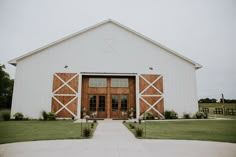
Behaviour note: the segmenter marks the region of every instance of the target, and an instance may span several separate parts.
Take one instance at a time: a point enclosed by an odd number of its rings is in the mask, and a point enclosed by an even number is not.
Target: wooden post
[[[225,115],[225,111],[224,102],[224,94],[222,92],[222,105],[223,111],[223,115]]]

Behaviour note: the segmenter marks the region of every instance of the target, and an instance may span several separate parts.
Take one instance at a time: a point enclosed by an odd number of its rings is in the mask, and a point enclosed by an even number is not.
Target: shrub
[[[46,111],[42,111],[41,114],[43,118],[43,120],[48,120],[48,113]]]
[[[197,112],[196,114],[196,118],[199,119],[203,119],[204,117],[204,112]]]
[[[94,123],[91,123],[91,128],[94,128]]]
[[[199,119],[207,118],[209,116],[203,112],[196,112],[195,116],[193,117]]]
[[[150,120],[154,119],[154,116],[152,112],[146,112],[146,114],[145,112],[143,116],[144,118],[145,119]]]
[[[136,137],[142,137],[143,135],[143,129],[141,128],[137,128],[136,127],[135,132]]]
[[[208,117],[208,113],[204,113],[205,115],[204,114],[204,119],[207,119]]]
[[[9,110],[6,110],[2,111],[2,117],[4,121],[9,121],[10,119],[10,111]]]
[[[87,128],[84,128],[83,131],[83,136],[87,138],[91,136],[91,130],[88,126]]]
[[[125,119],[123,122],[124,123],[126,123]]]
[[[17,120],[23,120],[24,118],[23,114],[19,112],[18,112],[13,115],[16,121]]]
[[[167,110],[164,112],[165,118],[166,119],[178,119],[178,115],[175,111],[171,110],[169,110],[171,111]]]
[[[184,113],[183,116],[184,119],[190,119],[191,118],[190,114],[186,113]]]
[[[97,123],[97,120],[94,120],[93,123]]]
[[[136,127],[132,124],[129,124],[129,126],[132,130],[133,129]]]
[[[56,120],[56,114],[52,112],[48,112],[48,120]]]

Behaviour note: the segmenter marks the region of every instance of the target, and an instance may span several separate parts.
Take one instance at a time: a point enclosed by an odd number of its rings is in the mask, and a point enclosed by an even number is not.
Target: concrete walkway
[[[207,157],[236,157],[236,144],[216,142],[191,141],[179,140],[142,140],[136,139],[120,121],[104,120],[106,121],[99,121],[99,124],[92,139],[66,140],[41,141],[31,142],[23,142],[10,144],[6,144],[0,145],[0,157],[54,157],[52,156],[61,157],[72,157],[76,156],[93,157],[129,157],[146,157],[150,156],[179,157],[200,157],[198,156]]]

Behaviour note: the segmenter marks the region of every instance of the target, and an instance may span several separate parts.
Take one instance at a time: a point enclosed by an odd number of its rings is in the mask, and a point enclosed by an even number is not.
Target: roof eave
[[[8,64],[10,64],[14,66],[18,65],[17,64],[16,60],[14,59],[9,61],[8,60]]]

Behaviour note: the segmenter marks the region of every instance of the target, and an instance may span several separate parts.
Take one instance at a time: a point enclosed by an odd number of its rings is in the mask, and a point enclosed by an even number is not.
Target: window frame
[[[107,82],[108,82],[106,77],[90,77],[92,78],[88,78],[88,87],[91,88],[106,88],[107,86]],[[101,80],[102,80],[106,82],[99,82],[101,83],[95,81],[98,80],[96,81]]]
[[[110,78],[110,87],[113,88],[129,88],[129,78]],[[120,81],[122,80],[125,80],[125,82]]]

